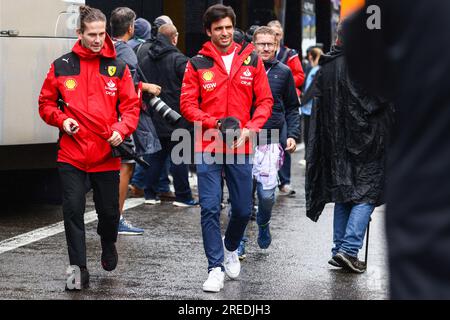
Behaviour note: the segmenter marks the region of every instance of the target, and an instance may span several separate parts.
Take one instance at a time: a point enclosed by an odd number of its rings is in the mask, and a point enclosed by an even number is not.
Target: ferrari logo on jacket
[[[108,69],[108,73],[111,77],[114,76],[117,70],[117,67],[115,66],[109,66]]]
[[[251,61],[251,56],[248,56],[246,60],[244,62],[245,65],[249,65]]]

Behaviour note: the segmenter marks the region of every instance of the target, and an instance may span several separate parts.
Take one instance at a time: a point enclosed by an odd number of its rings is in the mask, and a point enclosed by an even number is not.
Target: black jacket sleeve
[[[185,55],[181,54],[179,54],[175,59],[175,69],[177,77],[180,82],[182,82],[184,77],[186,67],[188,60],[188,59]]]
[[[300,137],[300,123],[299,106],[300,108],[298,97],[296,92],[294,79],[292,74],[290,70],[286,70],[287,72],[285,80],[283,99],[283,103],[285,107],[285,117],[287,124],[287,128],[288,138],[292,138],[297,139]]]

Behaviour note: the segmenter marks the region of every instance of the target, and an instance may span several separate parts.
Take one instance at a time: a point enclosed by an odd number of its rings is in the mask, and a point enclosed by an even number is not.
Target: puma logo
[[[70,58],[65,59],[63,58],[62,57],[63,62],[64,60],[68,65],[69,61]]]

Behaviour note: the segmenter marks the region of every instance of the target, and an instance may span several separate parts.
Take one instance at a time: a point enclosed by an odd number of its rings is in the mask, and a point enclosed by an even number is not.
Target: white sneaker
[[[232,251],[228,251],[224,244],[224,264],[225,272],[231,279],[235,279],[239,276],[241,265],[240,266],[240,261],[238,255],[238,250]]]
[[[152,205],[161,204],[161,200],[157,199],[147,199],[143,202],[146,204]]]
[[[204,282],[203,287],[203,291],[208,292],[219,292],[224,286],[224,272],[222,271],[220,267],[215,267],[217,268],[214,268],[209,272],[208,279]]]

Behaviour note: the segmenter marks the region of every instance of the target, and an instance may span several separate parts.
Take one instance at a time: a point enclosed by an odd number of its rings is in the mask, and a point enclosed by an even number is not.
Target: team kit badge
[[[67,79],[64,84],[67,89],[69,90],[73,90],[77,87],[77,83],[75,79]]]
[[[117,67],[113,66],[109,66],[108,69],[108,73],[111,77],[115,75],[117,70]]]

